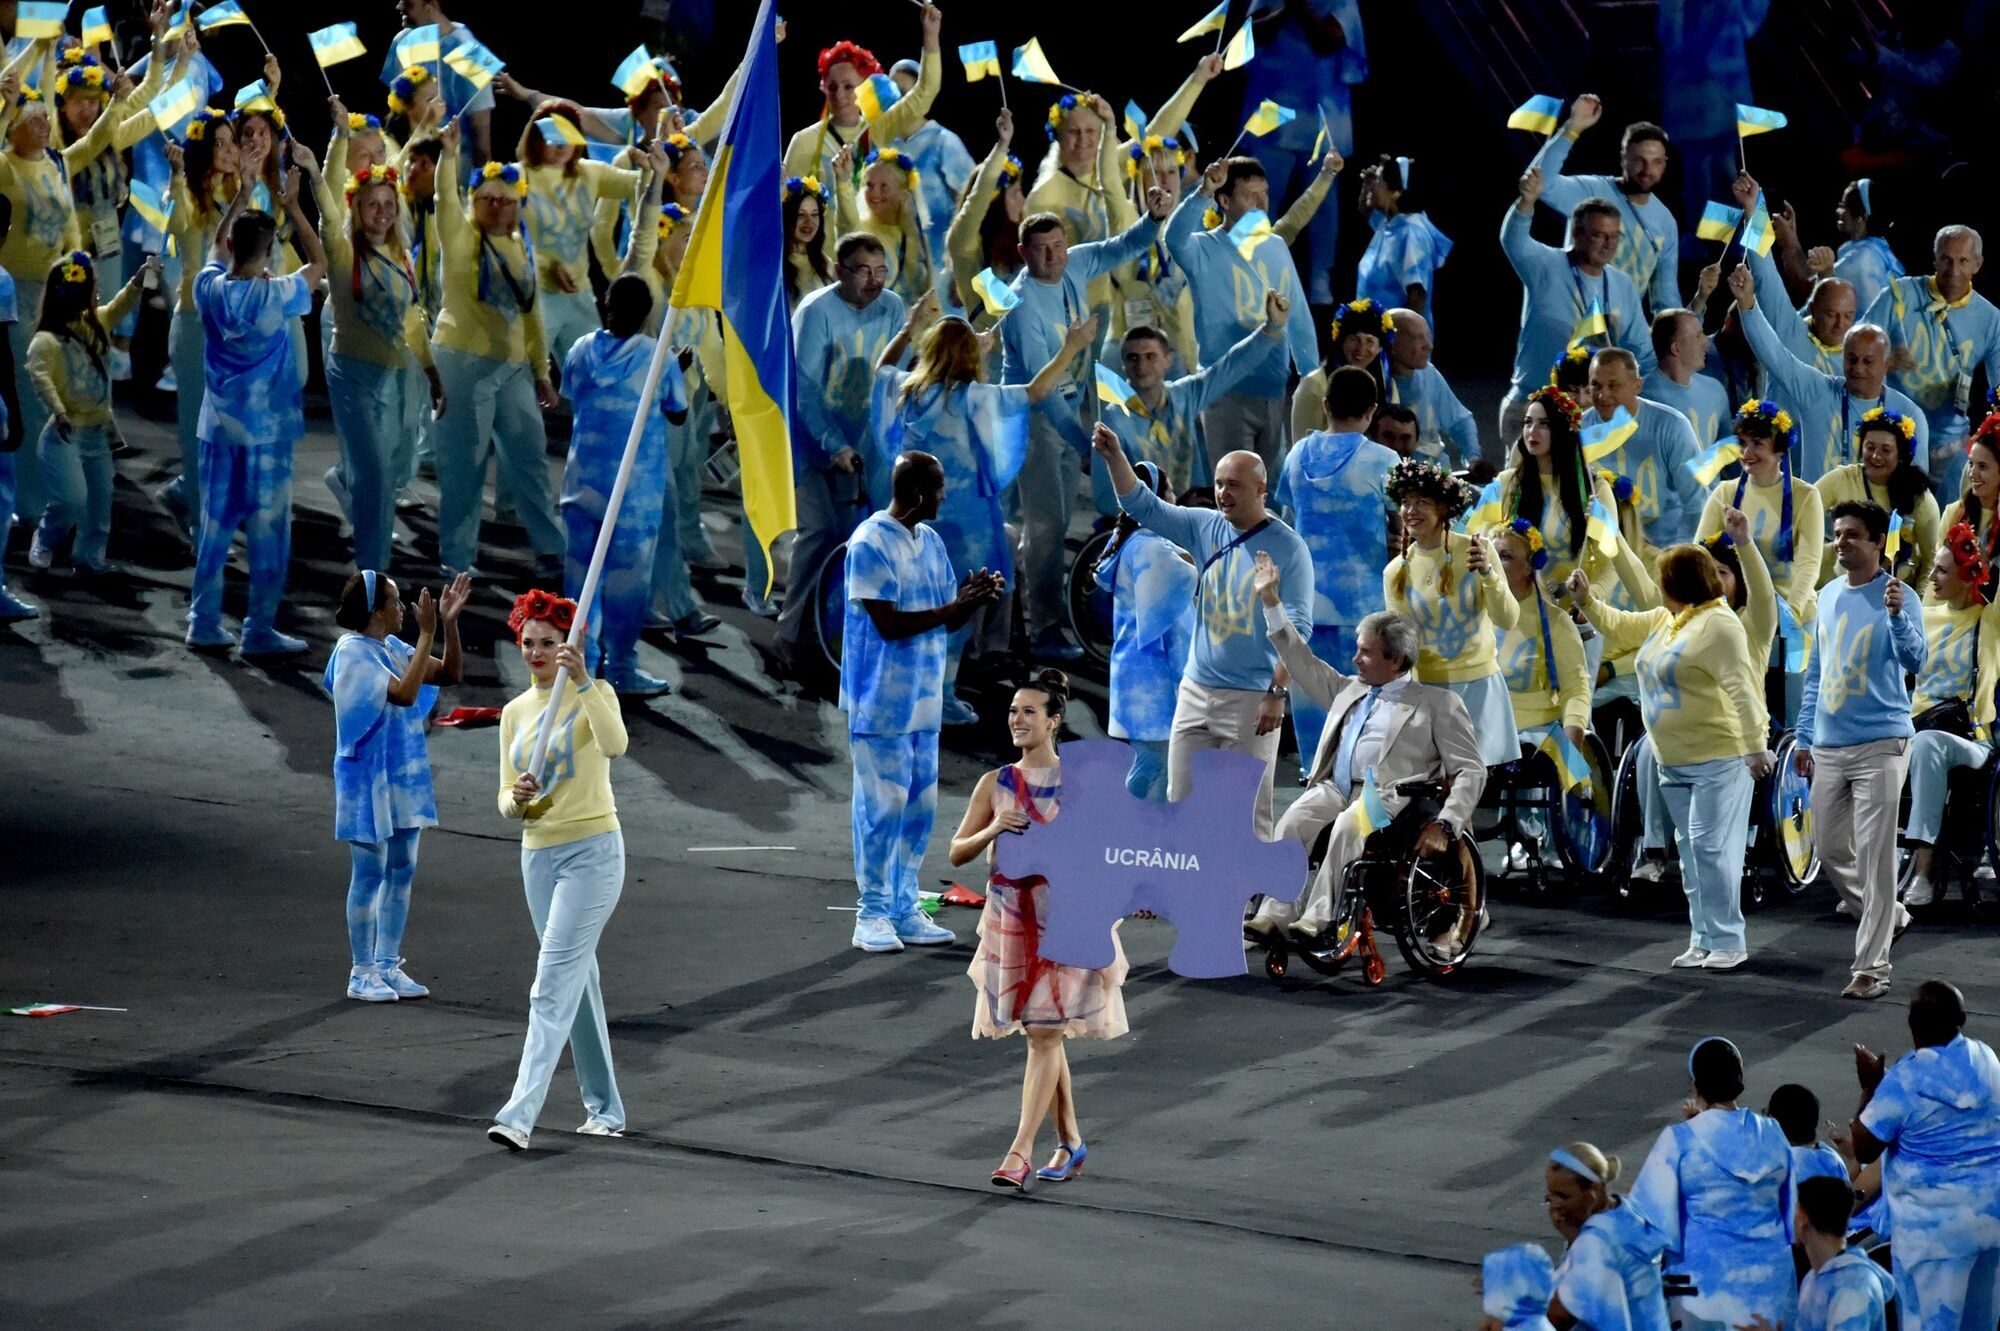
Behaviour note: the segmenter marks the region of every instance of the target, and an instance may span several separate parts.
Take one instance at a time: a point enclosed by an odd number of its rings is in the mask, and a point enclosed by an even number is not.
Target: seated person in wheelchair
[[[1369,824],[1403,823],[1414,798],[1398,788],[1409,783],[1444,784],[1443,806],[1414,836],[1415,850],[1426,857],[1445,853],[1476,807],[1487,778],[1477,738],[1462,700],[1448,689],[1420,684],[1411,674],[1420,648],[1416,624],[1400,615],[1384,611],[1369,615],[1358,625],[1352,677],[1315,657],[1282,611],[1279,567],[1260,554],[1252,586],[1264,605],[1267,630],[1295,685],[1326,708],[1328,720],[1309,771],[1308,789],[1280,820],[1277,831],[1311,848],[1322,832],[1332,829],[1324,857],[1301,907],[1268,895],[1247,927],[1252,933],[1273,934],[1288,927],[1294,938],[1317,939],[1334,919],[1336,893],[1349,863],[1360,856]],[[1474,901],[1456,928],[1471,933],[1480,903]],[[1371,784],[1379,804],[1363,803],[1364,792]],[[1348,817],[1340,816],[1359,802],[1364,806]]]
[[[1908,814],[1903,832],[1912,849],[1912,877],[1903,897],[1905,906],[1920,907],[1935,902],[1938,890],[1932,875],[1934,847],[1942,827],[1951,771],[1982,766],[1993,751],[1990,729],[1995,713],[1995,687],[2000,684],[2000,609],[1991,603],[1992,574],[1971,524],[1960,520],[1945,537],[1934,562],[1922,615],[1930,652],[1917,678],[1912,704],[1916,733],[1910,749]]]

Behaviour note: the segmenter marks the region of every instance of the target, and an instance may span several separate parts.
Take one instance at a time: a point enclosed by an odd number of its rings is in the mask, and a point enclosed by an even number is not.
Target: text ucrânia
[[[1197,855],[1191,852],[1184,853],[1152,848],[1108,847],[1103,851],[1106,864],[1134,867],[1162,868],[1180,871],[1199,871],[1201,867]]]

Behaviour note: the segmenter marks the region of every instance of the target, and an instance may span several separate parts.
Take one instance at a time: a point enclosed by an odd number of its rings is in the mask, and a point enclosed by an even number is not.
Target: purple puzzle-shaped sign
[[[1252,756],[1222,749],[1192,754],[1190,795],[1174,804],[1136,799],[1124,787],[1133,751],[1123,742],[1104,740],[1063,745],[1062,786],[1059,816],[995,843],[997,870],[1014,879],[1041,876],[1049,886],[1039,954],[1057,964],[1095,969],[1113,962],[1112,926],[1119,920],[1147,909],[1173,922],[1178,932],[1167,963],[1176,974],[1191,978],[1222,978],[1247,973],[1241,924],[1248,899],[1262,893],[1295,900],[1305,887],[1306,853],[1295,840],[1265,841],[1255,833],[1255,815],[1263,780],[1263,765]]]

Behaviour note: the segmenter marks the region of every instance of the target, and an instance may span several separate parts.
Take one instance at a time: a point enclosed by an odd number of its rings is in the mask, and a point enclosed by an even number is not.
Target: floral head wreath
[[[1962,518],[1946,534],[1943,541],[1943,549],[1952,559],[1956,574],[1970,588],[1972,597],[1980,604],[1987,604],[1989,600],[1987,589],[1992,573],[1972,524]]]
[[[892,147],[870,152],[864,162],[864,170],[880,164],[900,169],[903,174],[905,189],[914,194],[918,187],[920,175],[908,155],[903,150]]]
[[[1560,387],[1560,377],[1565,369],[1581,368],[1586,372],[1593,353],[1591,349],[1580,344],[1571,344],[1565,351],[1552,365],[1549,376],[1549,384],[1553,387]]]
[[[819,52],[817,66],[820,79],[824,82],[833,66],[844,63],[852,65],[862,80],[881,72],[879,60],[871,51],[851,41],[843,40]]]
[[[1333,342],[1336,347],[1347,335],[1362,333],[1377,336],[1385,351],[1393,342],[1396,331],[1394,322],[1390,315],[1371,299],[1364,297],[1344,303],[1335,310],[1330,327]]]
[[[351,174],[344,188],[345,199],[351,204],[357,193],[363,188],[374,185],[386,184],[392,187],[398,187],[401,179],[395,166],[387,164],[370,165]]]
[[[823,204],[831,199],[831,190],[817,175],[809,174],[802,176],[793,176],[786,179],[783,185],[783,196],[788,199],[810,194],[818,198]]]
[[[1053,142],[1069,115],[1081,105],[1088,107],[1075,93],[1066,93],[1049,109],[1045,131],[1047,138]]]
[[[661,146],[671,165],[677,167],[685,155],[694,148],[693,140],[685,133],[677,132],[665,136],[660,140]]]
[[[15,98],[15,107],[20,109],[43,104],[44,99],[40,89],[33,87],[23,86]]]
[[[56,279],[64,285],[89,285],[95,282],[92,257],[85,251],[77,250],[68,254],[56,269]]]
[[[1572,434],[1579,433],[1582,425],[1583,408],[1577,399],[1561,388],[1550,385],[1538,388],[1529,394],[1525,404],[1542,403],[1546,409],[1561,414]]]
[[[217,108],[204,106],[196,111],[184,131],[184,136],[187,142],[192,143],[206,140],[212,126],[229,124],[229,114]]]
[[[1470,507],[1475,497],[1444,468],[1434,463],[1418,459],[1402,459],[1392,466],[1386,480],[1386,493],[1391,503],[1400,503],[1405,496],[1431,500],[1441,508],[1445,522],[1449,522]]]
[[[510,162],[488,161],[481,166],[474,175],[472,186],[474,191],[487,184],[497,182],[509,187],[517,197],[525,198],[529,191],[526,175],[516,163]]]
[[[351,135],[369,132],[379,132],[383,127],[381,119],[373,114],[353,113],[348,114],[348,128]]]
[[[417,91],[425,84],[432,81],[432,76],[428,68],[418,65],[405,68],[391,84],[387,105],[392,114],[407,114]]]
[[[1776,403],[1767,399],[1748,399],[1740,406],[1736,414],[1736,424],[1739,431],[1746,424],[1757,425],[1769,429],[1781,453],[1789,455],[1799,442],[1795,419]]]
[[[108,96],[108,79],[106,70],[91,57],[86,63],[77,63],[61,69],[56,78],[55,85],[58,98]]]
[[[261,115],[269,119],[277,132],[277,137],[287,137],[287,122],[283,111],[275,105],[254,108],[238,108],[229,115],[232,126],[239,126],[252,117]]]
[[[1915,446],[1916,426],[1915,420],[1909,415],[1879,406],[1865,412],[1855,432],[1855,440],[1857,447],[1863,434],[1871,429],[1886,428],[1893,430],[1898,436],[1902,460],[1907,463],[1913,459]]]
[[[73,43],[63,48],[58,57],[58,69],[65,69],[78,66],[96,66],[101,64],[97,57],[81,44]]]
[[[577,610],[576,602],[536,588],[519,596],[514,601],[507,620],[508,626],[517,634],[517,643],[523,635],[527,624],[538,620],[548,622],[560,632],[567,634],[571,630]]]
[[[1020,158],[1010,153],[1002,165],[996,185],[996,194],[1004,194],[1006,190],[1019,182],[1024,176],[1024,166]]]
[[[1128,149],[1125,173],[1128,178],[1136,178],[1143,164],[1155,153],[1170,154],[1176,166],[1185,167],[1187,160],[1187,151],[1177,138],[1170,140],[1154,133],[1134,142]]]
[[[1635,484],[1632,478],[1607,468],[1597,468],[1596,474],[1612,492],[1615,502],[1623,505],[1632,503],[1635,492]]]
[[[662,240],[666,239],[675,227],[687,220],[688,214],[679,204],[672,202],[662,204],[657,225],[657,235]]]
[[[1544,538],[1538,527],[1526,518],[1517,516],[1500,529],[1522,540],[1528,552],[1528,560],[1532,570],[1539,573],[1546,567],[1549,558]]]

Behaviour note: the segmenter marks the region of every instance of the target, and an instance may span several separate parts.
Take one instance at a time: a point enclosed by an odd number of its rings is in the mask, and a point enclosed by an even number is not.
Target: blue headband
[[[1726,1037],[1715,1035],[1698,1040],[1690,1049],[1688,1060],[1688,1075],[1691,1081],[1694,1077],[1694,1054],[1707,1043],[1718,1042],[1726,1046],[1735,1056],[1740,1066],[1743,1061],[1741,1051],[1733,1042]]]
[[[1861,202],[1864,215],[1872,215],[1872,207],[1870,197],[1872,182],[1868,177],[1856,180],[1855,185]]]
[[[361,573],[365,592],[367,609],[372,613],[376,607],[378,575],[376,571],[371,569],[363,569]]]
[[[1552,1151],[1549,1158],[1551,1162],[1564,1168],[1593,1184],[1603,1186],[1604,1180],[1599,1173],[1565,1148],[1558,1147]]]

